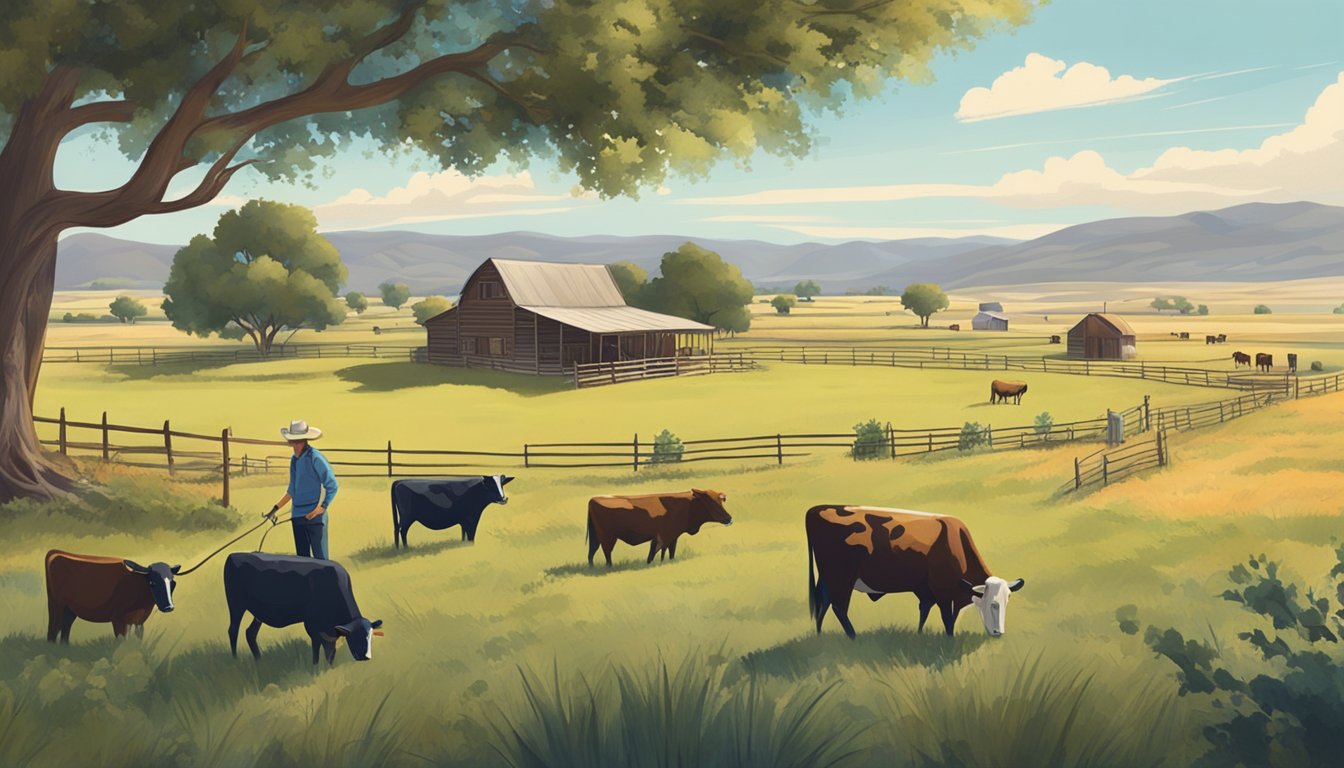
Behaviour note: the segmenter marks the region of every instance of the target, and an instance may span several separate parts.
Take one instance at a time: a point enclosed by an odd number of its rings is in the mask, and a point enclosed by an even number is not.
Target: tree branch
[[[738,50],[729,45],[726,41],[708,34],[690,28],[683,25],[682,29],[691,37],[708,43],[732,55],[763,60],[777,65],[786,66],[790,63],[787,59],[761,51],[745,50]]]
[[[133,117],[138,105],[134,102],[127,100],[111,100],[94,102],[70,109],[66,114],[64,123],[61,129],[62,135],[80,127],[91,124],[103,122],[117,122],[122,123],[129,122]]]

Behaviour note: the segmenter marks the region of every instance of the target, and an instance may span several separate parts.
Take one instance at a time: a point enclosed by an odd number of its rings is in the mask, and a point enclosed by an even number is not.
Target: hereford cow
[[[1027,392],[1028,386],[1025,382],[1012,380],[993,380],[991,387],[991,405],[997,402],[1006,403],[1009,397],[1014,398],[1015,404],[1020,404],[1022,396]]]
[[[588,561],[591,567],[598,548],[602,549],[608,566],[612,566],[611,553],[617,541],[636,546],[648,542],[650,547],[646,563],[651,563],[660,552],[674,560],[678,540],[681,535],[696,535],[704,524],[711,522],[732,525],[732,518],[725,508],[726,495],[712,490],[693,489],[687,492],[632,496],[597,496],[589,500],[587,527]]]
[[[91,622],[111,623],[116,637],[125,637],[129,626],[134,626],[138,638],[143,636],[143,625],[156,606],[165,614],[174,610],[172,595],[180,565],[170,566],[160,562],[147,567],[120,558],[77,554],[51,549],[44,558],[49,618],[47,641],[56,642],[58,634],[62,643],[68,644],[72,625],[76,618]]]
[[[1233,353],[1232,357],[1234,361],[1234,367],[1239,367],[1244,364],[1248,367],[1252,366],[1250,355],[1239,351]]]
[[[508,504],[508,499],[502,487],[515,478],[503,475],[497,475],[461,480],[437,479],[411,479],[394,481],[391,487],[391,502],[394,527],[394,547],[408,546],[406,539],[409,528],[417,522],[432,530],[443,530],[455,525],[461,525],[461,540],[473,541],[484,509],[491,503]]]
[[[1268,373],[1273,367],[1273,354],[1261,353],[1256,354],[1255,364],[1257,369]]]
[[[374,631],[383,625],[381,620],[370,621],[363,617],[353,597],[349,575],[343,566],[333,561],[256,552],[229,554],[224,565],[224,586],[230,617],[228,632],[231,650],[235,658],[239,625],[244,613],[252,613],[253,620],[246,631],[246,639],[254,658],[260,658],[257,636],[261,626],[283,627],[302,622],[312,642],[312,664],[318,664],[319,648],[324,649],[329,665],[334,662],[335,644],[339,637],[345,637],[352,656],[360,662],[372,658],[372,637],[383,633]]]
[[[1009,594],[1023,588],[1022,578],[1011,582],[991,575],[964,524],[958,518],[911,511],[857,506],[821,505],[808,510],[805,517],[809,559],[809,606],[819,634],[827,610],[833,610],[848,637],[856,637],[847,613],[854,591],[865,593],[873,602],[890,593],[913,592],[919,601],[919,628],[921,632],[932,607],[938,605],[946,634],[950,636],[960,610],[973,603],[979,611],[986,630],[993,638],[1004,635]]]

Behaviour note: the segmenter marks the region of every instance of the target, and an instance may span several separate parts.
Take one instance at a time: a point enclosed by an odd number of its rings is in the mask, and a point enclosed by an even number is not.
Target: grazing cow
[[[949,330],[952,331],[960,331],[960,325],[958,324],[952,324],[950,325],[949,326]]]
[[[503,475],[497,475],[462,480],[432,479],[395,480],[391,487],[391,502],[394,527],[394,547],[408,546],[406,539],[409,528],[417,522],[432,530],[438,531],[460,524],[462,540],[473,541],[484,509],[491,503],[508,504],[508,498],[502,487],[515,478]]]
[[[172,595],[180,565],[170,566],[160,562],[147,567],[120,558],[77,554],[51,549],[44,558],[49,619],[47,640],[55,643],[59,634],[62,643],[68,644],[72,625],[76,618],[91,622],[112,623],[115,637],[126,637],[128,627],[134,626],[138,638],[143,636],[143,625],[156,606],[165,614],[174,610]]]
[[[1206,335],[1206,345],[1209,345],[1218,343],[1217,337],[1213,335]]]
[[[1289,353],[1287,356],[1289,372],[1296,373],[1297,369],[1297,361],[1298,355],[1295,353]]]
[[[858,506],[822,505],[808,510],[805,516],[809,561],[809,606],[819,634],[827,611],[832,609],[847,635],[853,639],[856,634],[847,614],[854,591],[866,593],[873,602],[890,593],[913,592],[919,600],[919,632],[923,628],[932,607],[938,605],[946,634],[951,636],[957,616],[964,607],[973,604],[979,609],[986,631],[995,638],[1004,635],[1008,594],[1023,588],[1023,579],[1010,582],[990,574],[966,527],[958,518],[911,511]]]
[[[355,601],[347,571],[337,562],[304,557],[255,552],[230,554],[225,561],[223,576],[225,593],[230,615],[228,632],[231,650],[236,659],[238,631],[244,613],[251,612],[253,620],[246,631],[246,639],[255,659],[261,657],[256,637],[262,624],[278,628],[302,622],[312,642],[312,664],[318,664],[319,648],[324,649],[329,665],[334,662],[335,644],[339,637],[345,637],[353,658],[362,661],[372,658],[372,637],[383,633],[374,631],[383,625],[381,620],[370,621],[363,617]]]
[[[1227,340],[1227,334],[1218,334],[1216,337],[1216,343],[1225,343]]]
[[[1051,344],[1058,344],[1062,343],[1061,335],[1051,335],[1049,342]]]
[[[1189,340],[1190,336],[1189,332],[1180,332],[1179,339],[1184,340]]]
[[[646,563],[650,563],[659,552],[674,560],[678,540],[681,535],[696,535],[708,521],[732,526],[732,518],[725,508],[726,495],[712,490],[693,489],[686,492],[631,496],[596,496],[589,500],[587,527],[588,562],[591,567],[598,548],[602,549],[608,566],[612,566],[611,553],[617,541],[636,546],[649,541],[650,547]]]
[[[993,380],[991,387],[991,404],[998,402],[1005,404],[1010,397],[1014,398],[1016,404],[1020,404],[1022,396],[1027,392],[1028,386],[1025,382],[1013,380]]]
[[[1273,354],[1261,353],[1256,354],[1255,364],[1257,369],[1268,373],[1273,367]]]
[[[1252,366],[1250,355],[1239,351],[1233,353],[1234,367],[1239,367],[1244,364],[1248,367]]]

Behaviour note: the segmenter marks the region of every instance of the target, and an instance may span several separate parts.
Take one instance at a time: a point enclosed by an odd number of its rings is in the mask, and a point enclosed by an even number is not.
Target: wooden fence
[[[1169,460],[1165,430],[1156,430],[1152,439],[1123,444],[1118,447],[1104,449],[1075,460],[1073,481],[1063,489],[1078,492],[1087,488],[1106,485],[1146,470],[1167,466]]]
[[[601,363],[575,364],[572,374],[577,389],[640,380],[680,376],[689,376],[754,370],[759,366],[742,353],[717,353],[709,355],[657,358]]]
[[[119,346],[97,347],[46,347],[42,363],[96,363],[151,366],[186,363],[222,364],[289,359],[362,358],[418,361],[424,358],[423,347],[400,345],[388,345],[289,344],[274,347],[265,358],[253,347],[133,347]]]

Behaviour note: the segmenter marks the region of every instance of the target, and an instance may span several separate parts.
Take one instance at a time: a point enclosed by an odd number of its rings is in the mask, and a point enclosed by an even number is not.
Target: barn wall
[[[468,359],[468,365],[505,361],[517,361],[515,338],[515,307],[505,291],[502,279],[493,264],[487,261],[472,276],[464,286],[457,310],[460,332],[462,355]],[[487,282],[499,285],[499,292],[496,298],[480,298],[479,285]],[[491,354],[491,339],[500,340],[501,354]],[[532,362],[530,354],[525,360]]]
[[[516,360],[524,363],[536,361],[535,355],[537,347],[536,324],[537,316],[531,312],[520,308],[514,308],[514,345],[512,357]]]

